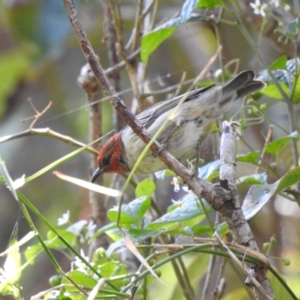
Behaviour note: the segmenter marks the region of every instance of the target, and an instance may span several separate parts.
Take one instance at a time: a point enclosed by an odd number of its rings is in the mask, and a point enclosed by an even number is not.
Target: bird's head
[[[126,173],[130,171],[127,165],[126,161],[126,157],[123,146],[121,138],[121,132],[120,132],[109,139],[106,143],[100,150],[97,158],[98,168],[94,172],[91,179],[91,182],[95,182],[99,175],[103,173]]]

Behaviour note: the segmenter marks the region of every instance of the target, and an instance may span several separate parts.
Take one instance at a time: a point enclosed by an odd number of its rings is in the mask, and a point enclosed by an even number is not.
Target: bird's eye
[[[103,157],[102,161],[102,165],[107,166],[105,165],[109,165],[110,161],[109,157],[105,156],[106,157]]]

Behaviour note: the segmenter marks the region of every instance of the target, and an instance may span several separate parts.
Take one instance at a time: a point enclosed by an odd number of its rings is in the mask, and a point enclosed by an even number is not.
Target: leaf
[[[53,249],[62,250],[66,248],[65,242],[64,244],[53,231],[48,231],[47,235],[48,241],[45,242],[48,246],[49,247]],[[61,229],[55,231],[69,244],[73,246],[75,246],[77,238],[75,234],[71,232]]]
[[[145,179],[137,185],[136,190],[135,188],[135,193],[137,198],[144,196],[150,197],[155,192],[156,186],[153,180],[152,180],[148,178]]]
[[[265,146],[265,152],[271,154],[275,156],[279,155],[280,153],[284,148],[287,144],[292,138],[299,139],[299,136],[297,131],[296,131],[285,137],[280,138],[270,143]]]
[[[157,27],[151,32],[143,36],[141,44],[141,62],[147,63],[150,56],[153,51],[166,39],[174,32],[176,27],[180,25],[189,21],[193,21],[199,18],[203,18],[203,16],[192,16],[192,12],[194,8],[195,8],[197,4],[197,0],[185,0],[180,13],[179,17],[170,20]]]
[[[101,266],[100,273],[104,278],[109,278],[113,276],[118,276],[127,274],[126,268],[125,265],[117,261],[110,261],[106,262]],[[123,284],[123,280],[121,279],[119,280],[114,280],[113,282],[114,286],[120,286]]]
[[[220,6],[224,7],[224,1],[222,0],[199,0],[197,4],[197,8],[203,8],[201,9],[206,8],[214,8],[218,6]]]
[[[155,175],[157,179],[163,180],[167,177],[172,177],[176,176],[175,172],[169,169],[164,170],[160,171],[154,173],[154,175]]]
[[[246,219],[247,220],[251,219],[268,201],[272,196],[281,192],[295,184],[300,181],[300,167],[294,169],[289,172],[279,180],[272,184],[264,185],[256,185],[251,187],[248,192],[243,203],[242,208],[244,214]]]
[[[145,63],[147,63],[152,52],[166,39],[175,31],[175,28],[166,28],[160,30],[151,32],[143,36],[141,44],[141,61]]]
[[[288,56],[284,55],[280,57],[277,60],[271,64],[268,69],[268,70],[272,71],[270,70],[284,69],[284,70],[286,69],[287,57]]]
[[[213,233],[213,232],[210,226],[208,225],[198,225],[193,228],[193,234],[196,235],[200,235],[207,234],[211,236]]]
[[[300,167],[294,169],[289,172],[279,180],[279,183],[276,190],[276,193],[282,192],[284,190],[290,187],[300,181]]]
[[[244,162],[257,165],[257,161],[260,155],[259,151],[254,151],[256,152],[251,152],[243,155],[239,155],[236,157],[236,161],[239,162]]]
[[[295,86],[293,95],[292,102],[293,104],[297,104],[300,103],[300,80],[298,76],[297,80],[298,79]],[[294,81],[295,83],[295,79],[294,77]]]
[[[77,270],[74,270],[67,273],[68,277],[73,280],[76,284],[84,287],[87,288],[91,289],[96,285],[97,281],[91,276]],[[62,282],[67,283],[69,283],[69,281],[64,277],[62,281]],[[67,290],[69,289],[67,284],[65,287],[66,291]],[[74,289],[73,285],[70,289]]]
[[[213,174],[217,171],[219,171],[220,167],[220,161],[219,159],[200,167],[198,173],[198,177],[202,179],[202,180],[206,180]]]
[[[271,83],[269,83],[265,88],[260,91],[263,94],[271,98],[282,101],[283,99],[281,92],[280,92],[275,84]],[[290,91],[286,83],[280,82],[279,84],[286,95],[290,95]]]
[[[24,254],[26,261],[30,261],[30,264],[33,264],[35,259],[39,253],[40,254],[43,250],[43,248],[41,244],[37,244],[32,246],[27,247],[24,253]]]
[[[236,181],[237,184],[243,184],[241,183],[252,184],[263,184],[267,183],[267,173],[265,172],[257,174],[253,174],[245,176],[239,177]]]
[[[129,225],[133,223],[138,224],[138,223],[141,219],[151,204],[151,200],[147,197],[143,196],[130,202],[129,204],[122,205],[121,209],[120,224],[121,225],[129,224]],[[110,209],[107,214],[109,219],[114,222],[117,222],[118,218],[118,207],[113,207],[115,208]]]
[[[246,219],[246,220],[250,220],[268,201],[274,194],[276,190],[279,183],[279,181],[278,181],[273,184],[265,185],[256,185],[251,187],[248,191],[243,203],[242,208],[243,213]]]
[[[179,202],[171,207],[171,212],[168,213],[164,215],[146,227],[145,228],[145,229],[150,230],[161,228],[163,224],[164,225],[170,223],[178,222],[188,220],[203,214],[199,201],[195,195],[193,194],[189,194],[184,197],[182,201],[177,201]],[[207,209],[207,210],[211,211],[211,207],[203,200]]]
[[[113,262],[114,261],[110,261],[106,263],[101,267],[100,274],[105,278],[109,278],[115,275],[116,272],[119,268],[119,263]]]

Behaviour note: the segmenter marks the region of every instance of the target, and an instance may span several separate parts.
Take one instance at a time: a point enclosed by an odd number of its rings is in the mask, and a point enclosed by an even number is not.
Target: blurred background
[[[88,128],[89,116],[89,108],[85,93],[77,84],[77,78],[82,67],[86,62],[73,33],[62,1],[32,0],[0,0],[0,137],[17,134],[28,129],[35,114],[29,100],[40,113],[52,101],[54,105],[36,122],[35,128],[49,128],[85,143],[89,142]],[[217,50],[218,42],[213,26],[200,21],[179,27],[171,38],[167,39],[152,55],[145,84],[149,91],[178,84],[183,72],[187,72],[187,79],[195,78],[207,64]],[[299,208],[295,203],[283,199],[274,199],[250,222],[260,247],[269,240],[270,236],[276,235],[278,242],[273,250],[275,256],[288,256],[294,264],[288,268],[278,264],[282,271],[295,274],[299,277],[299,270],[295,270],[295,261],[299,261],[298,253],[300,244]],[[59,217],[69,209],[71,212],[71,221],[82,219],[89,220],[92,214],[88,191],[62,181],[49,172],[24,186],[21,190],[48,219],[51,223],[56,224]],[[32,135],[20,138],[0,144],[0,155],[13,179],[33,174],[47,165],[74,150],[75,147],[45,136]],[[257,72],[263,68],[259,63],[255,54],[243,36],[236,27],[222,23],[219,29],[223,64],[238,58],[239,70],[252,69]],[[104,68],[110,67],[103,32],[103,1],[78,1],[76,3],[80,18],[91,42]],[[18,204],[4,185],[0,185],[0,253],[6,249],[16,225],[18,238],[23,237],[30,229],[20,211]],[[21,280],[25,299],[37,292],[48,288],[48,279],[55,271],[45,254],[39,257],[36,265],[26,268]],[[89,181],[91,156],[85,152],[59,166],[58,170],[66,174]],[[295,53],[285,45],[279,46],[272,40],[263,36],[260,43],[260,48],[268,64],[284,54],[291,58]],[[269,126],[268,121],[249,127],[243,135],[255,150],[262,149]],[[134,25],[136,9],[135,1],[121,1],[124,37],[128,38]],[[182,1],[162,1],[156,21],[163,22],[177,14],[182,6]],[[282,103],[269,100],[269,106],[267,114],[288,130],[288,121],[285,107]],[[126,70],[121,70],[121,97],[130,106],[133,94]],[[103,101],[102,132],[106,133],[113,128],[112,119],[112,109],[108,101]],[[253,39],[259,39],[255,15],[252,25],[242,5],[249,5],[249,1],[241,1],[241,10],[244,14],[244,21]],[[278,165],[283,175],[292,165],[290,150],[286,151]],[[209,80],[221,64],[216,60],[209,69],[204,80]],[[214,154],[205,145],[203,155],[206,162],[215,159]],[[250,167],[239,164],[237,169],[239,176],[251,173]],[[47,228],[33,215],[41,234],[46,233]],[[159,187],[170,194],[174,187],[163,181],[164,187]],[[177,199],[181,196],[177,194],[166,198],[165,206],[169,205],[170,198]],[[241,103],[236,103],[227,115],[232,115]],[[282,137],[282,132],[274,128],[274,138]],[[241,200],[249,187],[245,186],[241,191]],[[163,100],[167,95],[156,96],[154,101]],[[244,147],[240,143],[237,151],[243,154]],[[69,262],[62,260],[62,264],[69,268]],[[0,257],[1,268],[5,259]],[[296,116],[299,108],[294,106]],[[104,181],[109,184],[109,175]],[[297,7],[293,6],[291,5],[298,15]]]

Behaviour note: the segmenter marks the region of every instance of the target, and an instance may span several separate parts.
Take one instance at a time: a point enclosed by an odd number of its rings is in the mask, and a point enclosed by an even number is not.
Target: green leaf
[[[140,182],[136,188],[135,193],[137,198],[144,196],[150,197],[155,192],[156,186],[153,180],[147,178]]]
[[[216,231],[222,236],[226,235],[226,234],[230,233],[229,227],[228,227],[227,223],[223,222],[223,223],[217,225]]]
[[[172,177],[176,176],[175,172],[169,169],[167,169],[165,170],[159,171],[154,173],[155,177],[158,179],[163,180],[168,177]]]
[[[293,169],[280,179],[276,190],[276,193],[278,193],[285,190],[285,189],[290,188],[290,187],[298,182],[300,182],[300,167]]]
[[[213,233],[213,232],[210,226],[208,225],[198,225],[193,228],[193,234],[196,235],[200,235],[207,234],[211,236]]]
[[[246,154],[240,155],[237,156],[236,159],[237,162],[244,162],[252,164],[257,164],[257,161],[260,155],[259,151],[254,151],[256,152],[251,152]]]
[[[275,84],[269,83],[264,89],[260,90],[260,94],[261,93],[271,98],[282,101],[283,99],[282,95]],[[279,84],[286,95],[287,93],[288,97],[290,95],[290,91],[286,83],[280,82]]]
[[[48,246],[52,248],[52,249],[61,250],[65,249],[66,247],[65,243],[62,242],[53,231],[49,231],[47,234],[48,242],[45,242]],[[60,230],[56,230],[59,235],[69,244],[73,246],[75,246],[77,238],[75,234],[62,229],[58,229]]]
[[[92,276],[88,275],[77,270],[75,270],[67,273],[68,277],[72,279],[76,284],[82,286],[86,288],[93,289],[97,282]],[[69,283],[69,281],[67,279],[63,278],[62,282],[70,284]],[[69,287],[65,286],[65,289],[68,290],[68,288]],[[72,291],[74,288],[75,287],[71,287]]]
[[[36,258],[38,254],[42,253],[43,249],[42,245],[41,244],[37,244],[32,246],[27,247],[24,254],[26,261],[30,261],[31,264],[33,264],[35,259]]]
[[[247,194],[243,203],[242,209],[245,216],[248,221],[251,218],[268,202],[270,198],[279,193],[289,188],[298,182],[300,182],[300,167],[294,169],[289,172],[279,180],[274,183],[270,184],[262,185],[257,185],[253,186],[248,190]]]
[[[292,101],[293,104],[297,104],[300,103],[300,81],[299,76],[297,79],[299,80],[297,80],[293,93],[294,91]],[[295,79],[294,77],[294,83],[295,81],[296,77]]]
[[[133,218],[129,215],[126,214],[122,212],[120,212],[120,215],[119,224],[122,226],[130,225],[129,226],[134,223],[135,223],[135,218]],[[116,206],[108,211],[107,215],[110,221],[115,222],[117,222],[118,218],[118,209]]]
[[[115,274],[119,267],[119,263],[113,262],[115,261],[111,261],[106,263],[102,266],[100,272],[102,277],[103,276],[105,278],[109,278],[115,275]]]
[[[219,174],[220,165],[220,161],[219,159],[212,162],[208,163],[205,165],[200,167],[198,171],[198,177],[204,180],[208,180],[208,177],[211,181],[211,175],[214,179],[216,175],[216,173]]]
[[[296,131],[285,137],[283,137],[276,140],[270,143],[265,146],[265,152],[271,154],[275,156],[279,155],[280,153],[291,139],[296,138],[294,139],[299,139],[298,131],[297,133]]]
[[[145,229],[151,230],[156,229],[158,229],[162,227],[161,225],[165,225],[169,223],[180,222],[191,219],[198,216],[203,214],[200,203],[196,196],[193,194],[189,194],[181,201],[177,201],[179,202],[175,204],[170,207],[170,212],[164,215],[160,218],[146,227]],[[207,210],[211,211],[211,207],[204,201]]]
[[[224,7],[224,1],[222,0],[199,0],[197,4],[197,8],[203,8],[201,9],[206,8],[214,8],[218,6],[220,6]]]
[[[105,263],[104,263],[102,267],[101,266],[100,274],[105,278],[109,278],[115,276],[127,275],[127,271],[125,265],[117,261],[110,261]],[[123,279],[118,279],[120,280],[114,280],[113,283],[115,287],[119,287],[123,285]]]
[[[272,63],[268,69],[268,70],[272,71],[270,70],[284,69],[284,70],[286,69],[287,57],[288,56],[284,55],[280,57],[276,60],[276,61]]]
[[[130,202],[129,204],[122,205],[121,209],[120,224],[121,225],[126,225],[134,223],[134,224],[138,224],[141,219],[151,204],[151,200],[147,197],[143,196]],[[113,207],[115,208],[110,209],[107,214],[109,219],[114,222],[117,222],[118,216],[118,207]]]
[[[264,173],[253,174],[245,176],[239,177],[236,181],[237,184],[243,184],[241,183],[252,184],[265,184],[267,181],[267,173],[264,172]]]
[[[143,36],[141,44],[141,61],[145,63],[147,63],[150,56],[155,49],[166,39],[175,31],[175,27],[170,27],[172,28],[167,28],[156,31],[153,31]]]

